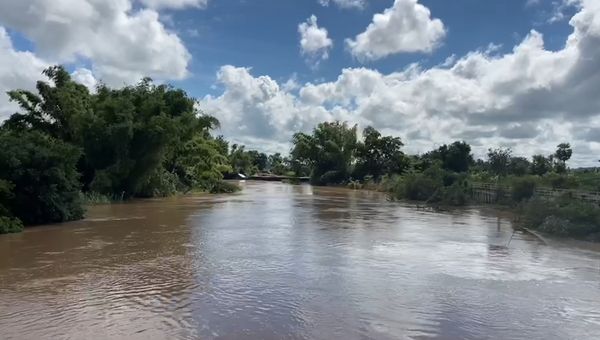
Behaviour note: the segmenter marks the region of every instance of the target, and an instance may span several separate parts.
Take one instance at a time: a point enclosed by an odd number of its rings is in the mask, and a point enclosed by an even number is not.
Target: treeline
[[[288,162],[289,171],[310,175],[313,184],[322,185],[336,185],[349,183],[370,181],[379,182],[382,178],[397,175],[420,174],[428,171],[441,173],[442,177],[455,177],[460,174],[468,174],[482,181],[499,180],[512,176],[535,175],[539,176],[552,175],[567,176],[567,162],[572,155],[572,149],[568,143],[559,144],[555,153],[551,155],[534,155],[530,161],[526,158],[513,156],[511,148],[489,149],[485,160],[473,158],[470,145],[463,141],[456,141],[450,144],[445,144],[435,149],[420,155],[407,155],[402,150],[404,145],[399,137],[384,136],[372,127],[365,128],[362,132],[362,138],[358,137],[357,125],[351,126],[343,122],[326,122],[318,125],[311,134],[297,133],[292,138],[293,145]],[[561,185],[558,180],[555,185]]]
[[[197,110],[196,101],[181,90],[165,85],[156,85],[148,78],[136,85],[115,89],[101,84],[93,94],[84,86],[74,81],[62,67],[56,66],[43,71],[50,81],[38,81],[36,93],[17,89],[8,93],[9,97],[21,107],[21,112],[14,114],[0,126],[0,233],[17,232],[27,225],[68,221],[82,218],[84,211],[83,206],[86,201],[122,200],[133,197],[154,197],[195,190],[214,192],[233,192],[237,187],[222,180],[225,174],[235,171],[248,171],[257,166],[256,152],[244,151],[243,147],[232,147],[221,137],[214,137],[210,132],[219,125],[218,120]],[[282,161],[274,156],[269,164],[276,169]]]

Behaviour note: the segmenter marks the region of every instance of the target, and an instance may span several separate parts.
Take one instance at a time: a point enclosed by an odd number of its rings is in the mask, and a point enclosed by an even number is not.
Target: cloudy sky
[[[472,144],[476,155],[481,157],[489,146],[511,146],[516,154],[551,153],[559,142],[568,141],[574,146],[573,166],[595,166],[600,158],[600,0],[171,0],[0,0],[0,120],[16,111],[3,92],[16,88],[32,89],[44,66],[61,63],[66,66],[76,79],[92,88],[99,79],[112,86],[130,85],[145,76],[183,88],[199,100],[200,109],[221,119],[221,135],[267,152],[287,152],[293,131],[308,131],[318,122],[343,119],[363,127],[370,125],[403,139],[409,152],[422,152],[441,144],[463,139]]]

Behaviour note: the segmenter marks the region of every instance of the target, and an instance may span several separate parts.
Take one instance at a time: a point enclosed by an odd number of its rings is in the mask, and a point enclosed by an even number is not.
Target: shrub
[[[592,204],[576,200],[562,198],[557,200],[546,201],[539,199],[532,199],[523,206],[523,223],[527,227],[545,232],[562,236],[567,236],[579,238],[585,238],[596,237],[600,232],[600,208]]]
[[[550,173],[545,176],[543,180],[553,188],[556,189],[566,189],[575,188],[578,186],[577,179],[563,174]]]
[[[387,175],[387,174],[382,177],[377,190],[379,191],[386,192],[393,192],[399,179],[399,175]]]
[[[427,169],[423,173],[409,174],[404,176],[399,179],[393,191],[396,198],[401,199],[403,198],[413,200],[433,202],[440,202],[447,205],[463,205],[467,203],[469,199],[469,189],[466,174],[459,174],[442,170],[439,166],[435,165]]]
[[[95,192],[88,192],[82,194],[82,203],[85,205],[96,205],[107,204],[111,203],[111,198],[106,195]]]
[[[535,193],[536,183],[534,179],[530,177],[517,177],[512,180],[511,187],[511,197],[513,201],[518,202],[530,199],[533,195]]]
[[[110,204],[116,202],[122,202],[124,199],[124,197],[120,195],[107,195],[96,192],[91,191],[91,192],[82,193],[82,203],[85,205],[97,205]]]
[[[425,173],[420,174],[411,174],[404,176],[400,179],[395,192],[397,198],[404,198],[412,200],[416,200],[425,201],[429,199],[443,186],[441,179],[438,179],[426,176]]]
[[[466,182],[456,181],[452,185],[443,188],[442,193],[440,198],[442,203],[447,205],[460,206],[465,205],[469,200],[469,193],[468,186]]]
[[[550,204],[554,205],[553,203],[544,201],[544,200],[535,198],[529,201],[523,205],[521,210],[522,214],[523,226],[530,228],[536,228],[543,223],[546,217],[548,216],[550,208],[549,207]]]
[[[139,196],[144,197],[167,197],[173,195],[177,192],[177,188],[179,180],[179,178],[176,174],[166,171],[164,168],[160,167],[154,171],[143,184],[140,190]]]
[[[222,193],[233,193],[241,190],[241,188],[237,185],[233,183],[224,181],[219,181],[212,185],[212,186],[209,190],[209,192],[213,194]]]
[[[363,185],[357,180],[350,180],[347,185],[347,186],[349,189],[358,190],[363,188]]]
[[[21,221],[19,219],[6,216],[0,216],[0,234],[17,233],[22,231],[23,229],[23,225]]]

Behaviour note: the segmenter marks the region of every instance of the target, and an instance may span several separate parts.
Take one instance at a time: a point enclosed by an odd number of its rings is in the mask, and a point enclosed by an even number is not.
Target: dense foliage
[[[221,138],[214,138],[209,132],[219,124],[216,119],[196,110],[196,101],[181,90],[165,85],[156,85],[148,78],[136,85],[113,89],[101,84],[93,94],[84,86],[75,82],[62,67],[56,66],[43,71],[50,80],[37,82],[37,93],[23,90],[9,91],[9,97],[20,105],[21,112],[13,114],[2,126],[0,134],[0,214],[2,225],[0,233],[18,230],[20,220],[26,225],[66,221],[81,218],[83,213],[81,197],[106,197],[122,199],[132,197],[167,196],[176,192],[197,189],[213,192],[234,190],[231,186],[222,184],[223,174],[231,171],[227,143]]]
[[[457,141],[449,145],[443,145],[437,149],[425,154],[422,158],[426,161],[432,162],[435,161],[439,161],[443,169],[445,170],[459,173],[468,171],[470,166],[474,163],[470,145],[463,141]]]
[[[363,132],[363,141],[359,141],[356,145],[356,164],[352,177],[362,180],[369,176],[377,181],[384,175],[397,174],[402,173],[408,165],[407,159],[401,149],[403,144],[400,138],[389,136],[382,137],[380,132],[371,127],[366,127]]]
[[[291,152],[292,157],[297,163],[307,165],[311,170],[311,182],[318,185],[331,184],[338,184],[348,180],[352,171],[352,167],[356,151],[357,141],[357,126],[349,127],[346,123],[336,122],[330,123],[320,123],[314,130],[312,135],[302,133],[298,133],[293,136],[293,142],[294,146]]]
[[[79,149],[73,146],[55,138],[36,131],[22,131],[18,133],[11,131],[0,131],[0,177],[4,185],[3,214],[8,217],[14,217],[26,224],[36,224],[74,220],[82,217],[83,213],[80,198],[80,188],[79,175],[76,169],[76,165],[80,156]]]
[[[319,124],[314,130],[312,134],[298,133],[294,135],[291,158],[288,162],[291,171],[297,174],[310,173],[311,183],[319,185],[348,183],[352,181],[362,181],[369,180],[380,181],[383,176],[403,173],[408,165],[408,160],[401,150],[403,144],[398,137],[382,136],[380,132],[371,127],[365,128],[362,133],[363,137],[360,141],[357,135],[357,126],[350,126],[342,122],[327,122]]]

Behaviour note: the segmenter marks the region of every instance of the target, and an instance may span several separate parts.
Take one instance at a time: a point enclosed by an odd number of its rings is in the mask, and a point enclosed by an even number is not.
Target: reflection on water
[[[528,234],[513,233],[510,222],[491,211],[468,209],[446,213],[416,210],[400,203],[389,202],[379,193],[280,184],[246,182],[243,193],[234,195],[185,197],[93,207],[85,221],[30,229],[23,234],[0,236],[0,331],[3,339],[81,338],[227,338],[279,339],[284,338],[355,339],[592,339],[600,333],[600,252],[545,244]]]

